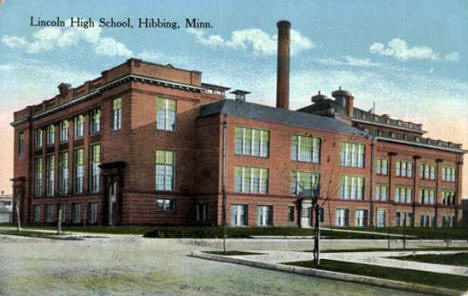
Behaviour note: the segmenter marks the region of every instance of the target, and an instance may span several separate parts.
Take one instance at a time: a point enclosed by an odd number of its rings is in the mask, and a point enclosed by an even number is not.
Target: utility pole
[[[226,189],[226,128],[227,124],[226,119],[226,114],[224,114],[223,123],[223,128],[222,159],[222,214],[223,236],[223,252],[226,253],[226,249],[227,223],[227,212]]]

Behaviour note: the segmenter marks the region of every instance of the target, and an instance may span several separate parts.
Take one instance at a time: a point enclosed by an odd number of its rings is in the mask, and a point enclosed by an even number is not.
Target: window
[[[300,161],[316,163],[320,163],[321,141],[319,138],[311,137],[313,136],[308,136],[292,135],[291,144],[291,159],[294,161]]]
[[[98,203],[89,203],[87,209],[87,220],[88,224],[96,224],[98,220]]]
[[[64,195],[68,194],[68,171],[69,167],[68,152],[64,151],[66,152],[61,152],[59,155],[59,193],[60,195]]]
[[[176,101],[171,99],[156,98],[156,126],[157,130],[173,131],[175,130],[176,112]]]
[[[36,129],[34,133],[34,137],[35,149],[37,150],[42,148],[43,138],[43,134],[42,129],[38,128],[39,129]]]
[[[454,205],[456,204],[455,193],[452,191],[443,191],[441,192],[442,204],[445,205]]]
[[[98,107],[97,109],[92,110],[89,115],[90,121],[90,134],[95,134],[100,132],[101,122],[101,111]]]
[[[436,190],[432,189],[423,188],[419,190],[419,203],[422,204],[435,204],[435,191]]]
[[[376,185],[375,200],[378,201],[386,201],[388,198],[388,186],[386,185]]]
[[[340,166],[354,167],[363,168],[364,166],[365,152],[365,148],[364,144],[353,143],[349,143],[343,142],[340,148]]]
[[[245,167],[239,167],[235,166],[235,181],[234,188],[235,192],[254,193],[268,193],[268,169],[263,168]]]
[[[349,209],[338,208],[337,210],[336,208],[336,214],[335,225],[341,227],[345,227],[349,225]]]
[[[40,218],[41,206],[39,205],[33,205],[33,221],[36,222],[40,222]]]
[[[442,170],[442,180],[445,181],[451,182],[455,182],[456,177],[455,172],[455,167],[443,167]]]
[[[160,210],[167,211],[175,211],[175,200],[171,199],[157,199],[156,202],[156,208]]]
[[[43,163],[42,158],[39,157],[35,159],[34,166],[34,195],[35,197],[39,197],[42,196],[42,165]]]
[[[340,189],[339,191],[341,200],[342,199],[360,199],[360,200],[364,199],[364,186],[365,182],[363,177],[355,176],[341,176],[340,181]]]
[[[320,175],[317,173],[307,172],[293,171],[291,175],[291,193],[297,195],[305,194],[310,195],[313,188],[320,183]]]
[[[293,221],[295,220],[295,207],[293,206],[289,206],[288,209],[288,220],[292,222]]]
[[[395,226],[399,226],[397,227],[401,226],[401,214],[400,212],[396,212],[395,219]]]
[[[59,207],[59,211],[63,212],[62,213],[62,221],[60,222],[65,223],[66,221],[66,205],[64,204],[60,204]],[[57,217],[59,217],[59,212],[57,212]]]
[[[379,158],[377,159],[376,160],[376,174],[379,175],[388,175],[388,159],[385,159]]]
[[[377,210],[377,227],[385,227],[386,225],[386,211],[384,210]]]
[[[420,218],[420,227],[435,227],[435,216],[425,215],[421,215]]]
[[[90,172],[89,174],[90,178],[89,183],[90,190],[93,194],[100,191],[100,167],[99,169],[100,161],[101,148],[100,144],[98,144],[90,146],[90,158],[89,156],[90,161],[89,168]]]
[[[455,216],[453,215],[449,215],[447,216],[443,216],[442,219],[442,227],[454,227],[455,225]]]
[[[436,171],[436,167],[435,165],[425,164],[420,164],[420,169],[419,174],[420,172],[420,178],[423,179],[431,180],[435,180]]]
[[[68,120],[63,120],[60,124],[60,142],[64,142],[68,141],[69,137],[69,124]]]
[[[48,146],[56,144],[55,143],[55,126],[52,124],[47,127],[46,141]]]
[[[235,154],[240,155],[246,155],[262,157],[268,157],[269,153],[269,132],[265,130],[255,129],[240,127],[235,127]]]
[[[84,168],[83,159],[83,148],[78,148],[80,149],[75,149],[74,154],[74,164],[73,162],[74,167],[73,174],[74,174],[73,185],[73,190],[75,194],[79,194],[83,193]]]
[[[273,207],[271,206],[258,206],[257,209],[257,225],[260,226],[269,226],[273,225]]]
[[[395,194],[394,201],[397,203],[405,203],[409,204],[412,203],[413,191],[413,189],[412,188],[402,187],[397,186],[396,188],[395,186]]]
[[[175,152],[173,151],[157,150],[155,154],[155,189],[161,191],[173,191],[175,186],[174,187],[175,159]]]
[[[53,205],[46,205],[45,208],[46,219],[46,223],[50,223],[54,222],[55,218],[55,206]]]
[[[196,220],[199,221],[207,221],[208,219],[208,203],[200,203],[196,205]]]
[[[82,138],[84,134],[84,117],[83,115],[79,115],[74,118],[74,137],[75,139]]]
[[[47,156],[46,177],[47,178],[46,189],[47,196],[53,196],[55,188],[54,189],[55,181],[55,155],[52,154]]]
[[[73,204],[72,205],[72,223],[76,224],[81,223],[81,204],[77,204],[75,203]]]
[[[233,204],[231,206],[231,226],[246,226],[248,223],[248,207],[247,205]]]
[[[24,154],[24,132],[20,132],[18,135],[18,155],[21,156]]]
[[[122,100],[121,98],[117,98],[112,101],[112,130],[116,131],[121,129],[122,113]]]
[[[363,209],[358,209],[356,210],[355,211],[355,226],[358,227],[366,227],[367,225],[367,221],[368,211]]]
[[[395,172],[396,176],[410,178],[413,176],[413,166],[412,162],[409,161],[397,160],[395,164]]]

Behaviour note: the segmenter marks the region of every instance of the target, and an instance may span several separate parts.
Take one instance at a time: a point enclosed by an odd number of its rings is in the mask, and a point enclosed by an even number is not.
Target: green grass
[[[205,251],[205,253],[217,255],[230,256],[235,256],[252,255],[262,255],[262,253],[258,253],[241,251],[225,251],[227,252],[219,251]]]
[[[0,234],[12,235],[19,236],[27,237],[40,238],[52,239],[61,240],[81,240],[80,238],[68,237],[64,237],[61,235],[50,233],[23,230],[23,231],[19,232],[16,230],[0,230]]]
[[[422,251],[443,250],[455,250],[468,251],[468,247],[432,247],[430,248],[392,248],[391,249],[385,248],[371,248],[349,249],[334,249],[322,250],[319,252],[324,253],[335,253],[356,252],[367,252],[398,251]],[[307,250],[304,252],[314,252],[311,250]]]
[[[413,238],[406,238],[409,239],[433,239],[468,240],[468,227],[440,228],[436,228],[414,227],[396,227],[372,228],[368,227],[364,228],[360,227],[350,227],[348,228],[339,228],[342,229],[346,229],[362,231],[369,231],[386,233],[395,234],[400,234],[413,235],[417,237]],[[393,239],[398,239],[394,237]]]
[[[174,227],[168,226],[166,227],[153,227],[153,230],[145,234],[144,237],[157,238],[223,238],[223,227]],[[227,227],[227,238],[248,238],[254,235],[277,236],[313,236],[315,232],[311,229],[307,229],[296,227]],[[321,238],[346,239],[378,239],[382,237],[370,234],[348,233],[344,232],[321,231]]]
[[[380,278],[424,285],[458,290],[463,291],[468,290],[468,282],[467,277],[454,275],[430,272],[396,268],[384,267],[364,264],[343,262],[341,261],[322,259],[320,261],[320,265],[319,269],[345,273]],[[297,262],[292,262],[284,263],[282,264],[311,268],[315,268],[313,261],[299,261]]]
[[[412,255],[400,257],[388,257],[391,258],[409,261],[415,261],[428,263],[443,264],[448,265],[463,266],[468,267],[468,252],[463,253],[447,254],[430,254]]]

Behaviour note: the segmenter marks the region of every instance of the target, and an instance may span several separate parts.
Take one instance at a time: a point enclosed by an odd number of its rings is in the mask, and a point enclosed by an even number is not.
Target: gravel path
[[[182,243],[176,240],[145,239],[138,236],[118,236],[103,238],[92,238],[81,241],[71,241],[40,239],[6,236],[0,236],[0,295],[189,295],[348,295],[418,295],[412,293],[343,282],[264,270],[243,266],[209,261],[188,257],[190,251],[205,248]]]

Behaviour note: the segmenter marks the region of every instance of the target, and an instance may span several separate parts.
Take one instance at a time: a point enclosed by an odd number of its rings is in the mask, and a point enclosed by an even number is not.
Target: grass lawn
[[[461,252],[463,253],[447,254],[428,254],[412,255],[400,257],[388,257],[391,258],[409,261],[415,261],[429,263],[441,264],[450,265],[463,266],[468,267],[468,252]]]
[[[61,240],[80,240],[80,238],[66,237],[57,234],[40,232],[23,230],[24,231],[19,232],[16,230],[1,230],[0,228],[0,234],[14,235],[19,236],[29,237],[40,238],[54,239]]]
[[[392,248],[391,249],[385,248],[372,248],[350,249],[334,249],[322,250],[319,252],[324,253],[329,253],[350,252],[372,252],[393,251],[422,251],[443,250],[455,250],[468,251],[468,247],[432,247],[430,248]],[[313,250],[307,250],[304,252],[313,252]]]
[[[205,253],[217,255],[230,256],[235,256],[252,255],[262,255],[262,253],[258,253],[241,251],[226,251],[226,253],[225,253],[222,251],[205,251]]]
[[[438,273],[411,270],[407,269],[394,268],[377,266],[364,264],[343,262],[339,261],[323,259],[321,260],[319,269],[352,274],[367,276],[399,281],[426,285],[463,291],[468,290],[468,282],[467,277],[461,276]],[[313,261],[299,261],[297,262],[292,262],[284,263],[282,264],[311,268],[315,268]]]
[[[351,227],[349,228],[339,228],[342,229],[347,229],[361,231],[369,231],[386,233],[395,234],[402,234],[413,235],[417,238],[406,238],[409,239],[448,239],[452,240],[457,239],[465,240],[468,239],[468,227],[440,228],[436,228],[414,227],[389,227],[377,228],[379,227],[372,228],[368,227],[364,228],[360,227]]]
[[[133,234],[142,235],[154,229],[154,226],[85,226],[62,226],[62,231],[67,232],[75,232],[94,233],[117,234]],[[56,226],[42,226],[44,225],[37,226],[33,226],[30,225],[26,226],[22,226],[23,229],[28,229],[32,230],[34,229],[47,230],[51,230],[56,231]],[[5,224],[0,225],[0,231],[2,227],[15,227],[17,225]]]

